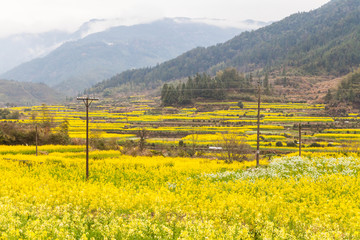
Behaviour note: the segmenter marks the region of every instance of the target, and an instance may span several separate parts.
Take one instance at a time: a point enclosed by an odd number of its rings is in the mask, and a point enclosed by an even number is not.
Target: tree
[[[21,114],[17,111],[10,111],[9,109],[3,108],[5,109],[0,109],[0,119],[19,119],[20,115]]]
[[[341,82],[336,93],[334,97],[338,102],[347,102],[351,103],[354,107],[359,108],[360,108],[360,69],[354,73],[350,75],[345,79]],[[329,97],[328,95],[325,97]]]
[[[161,91],[161,98],[163,105],[167,106],[176,105],[184,105],[191,104],[193,99],[199,98],[219,100],[222,100],[226,98],[226,94],[228,89],[239,91],[244,87],[248,87],[248,86],[243,75],[239,74],[234,68],[229,68],[222,71],[217,72],[216,76],[212,77],[204,73],[202,74],[196,74],[193,78],[189,77],[186,83],[179,83],[178,85],[170,84],[164,84]]]
[[[143,151],[145,148],[147,133],[146,129],[144,128],[142,128],[142,129],[138,131],[138,135],[140,139],[139,140],[139,151],[142,152],[143,152]]]
[[[165,101],[167,94],[168,90],[168,86],[169,87],[167,83],[165,83],[162,88],[161,93],[161,100],[164,101]]]
[[[186,149],[188,150],[186,151],[189,156],[192,157],[196,154],[196,149],[198,142],[198,134],[194,131],[193,130],[190,136],[190,149]]]
[[[226,163],[231,163],[234,161],[242,161],[247,160],[247,155],[251,153],[251,147],[250,145],[246,143],[244,138],[233,133],[229,133],[227,134],[222,134],[222,137],[218,144],[222,149],[221,158],[225,160]]]
[[[41,111],[40,109],[41,119],[41,124],[42,126],[45,130],[45,135],[49,134],[50,133],[53,121],[53,117],[51,113],[46,104],[42,104]]]
[[[324,98],[325,102],[330,102],[333,98],[333,96],[330,89],[328,89],[328,91]]]
[[[244,108],[244,105],[242,101],[239,101],[237,104],[238,107],[242,109]]]
[[[169,106],[174,105],[178,103],[178,94],[177,90],[173,85],[169,85],[169,86],[164,89],[166,90],[163,90],[164,94],[163,98],[162,96],[162,101],[165,106]]]
[[[267,96],[268,95],[271,93],[270,88],[269,80],[269,76],[268,72],[266,72],[263,82],[263,87],[265,88],[264,92]]]
[[[268,88],[269,86],[269,76],[267,72],[266,72],[263,82],[263,86],[264,88]]]
[[[63,134],[68,135],[69,127],[69,122],[67,118],[65,118],[61,123],[59,127],[60,128],[60,132]]]

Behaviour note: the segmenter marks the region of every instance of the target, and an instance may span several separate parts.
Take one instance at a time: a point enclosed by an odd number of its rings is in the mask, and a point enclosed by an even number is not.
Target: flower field
[[[41,106],[12,108],[11,111],[19,111],[21,118],[17,120],[0,120],[6,123],[12,121],[32,127],[47,122],[53,132],[63,131],[60,124],[68,122],[68,134],[74,145],[38,145],[40,155],[35,156],[35,146],[0,146],[0,239],[360,239],[360,206],[359,202],[360,172],[358,114],[351,114],[342,118],[333,118],[323,115],[324,106],[299,103],[268,103],[261,105],[260,150],[262,158],[258,169],[252,152],[247,152],[248,161],[227,163],[220,158],[219,148],[209,148],[230,140],[248,143],[251,151],[256,149],[257,112],[255,103],[244,103],[244,108],[240,109],[236,102],[200,103],[196,107],[179,109],[169,107],[159,109],[150,101],[137,100],[134,96],[129,105],[114,107],[95,105],[90,110],[90,139],[116,139],[115,143],[122,144],[121,150],[90,150],[90,180],[85,180],[85,148],[84,144],[85,132],[84,109],[74,105],[64,106]],[[153,156],[131,156],[122,154],[127,142],[139,142],[139,133],[145,129],[147,134],[145,142]],[[302,157],[298,157],[298,125],[302,124]]]
[[[236,102],[198,103],[196,107],[178,109],[169,107],[158,109],[153,101],[133,98],[127,105],[117,107],[97,105],[92,106],[89,114],[90,122],[91,138],[115,139],[119,142],[136,141],[140,130],[145,129],[147,133],[146,142],[156,149],[167,147],[177,147],[180,141],[188,145],[195,145],[203,151],[207,148],[221,144],[222,135],[232,133],[239,135],[239,139],[245,139],[248,144],[254,148],[256,147],[257,103],[245,102],[243,108],[239,108]],[[286,153],[298,151],[298,125],[302,123],[303,139],[302,143],[303,151],[321,152],[340,151],[350,143],[359,142],[358,132],[358,114],[352,112],[348,117],[334,118],[323,115],[324,105],[319,104],[313,105],[302,103],[262,103],[261,107],[260,130],[261,137],[260,148],[263,152],[273,152]],[[21,112],[21,119],[16,121],[27,124],[38,124],[50,118],[53,124],[52,131],[59,131],[59,124],[66,119],[69,126],[68,131],[69,137],[73,139],[85,139],[85,127],[84,110],[80,104],[65,106],[41,106],[12,108],[12,110]]]
[[[0,238],[9,239],[215,239],[358,239],[360,223],[359,199],[360,189],[360,159],[357,154],[345,156],[337,154],[332,156],[321,154],[302,158],[298,157],[281,157],[273,159],[270,164],[262,159],[260,168],[254,168],[255,162],[249,162],[226,164],[222,161],[200,158],[133,157],[122,155],[117,151],[90,151],[90,179],[85,182],[85,154],[72,146],[42,146],[43,149],[53,150],[48,155],[34,156],[32,151],[27,152],[16,146],[12,147],[1,147],[0,164]]]

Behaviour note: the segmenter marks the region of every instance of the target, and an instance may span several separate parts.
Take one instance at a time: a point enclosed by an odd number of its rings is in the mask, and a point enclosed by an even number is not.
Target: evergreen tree
[[[265,89],[269,87],[269,78],[268,73],[266,73],[263,81],[263,86]]]
[[[165,83],[162,88],[161,95],[161,99],[163,102],[167,94],[168,88],[169,87],[167,83]]]
[[[325,102],[330,102],[333,98],[332,94],[330,89],[328,89],[327,93],[324,98]]]
[[[226,93],[228,89],[240,91],[242,87],[248,87],[244,77],[240,74],[233,68],[229,68],[217,73],[215,77],[212,78],[211,76],[204,73],[202,75],[196,74],[193,78],[191,77],[188,78],[187,82],[178,84],[176,86],[172,84],[164,84],[161,91],[161,98],[163,105],[167,106],[172,105],[186,105],[191,103],[193,99],[199,98],[210,99],[222,100],[226,98]]]

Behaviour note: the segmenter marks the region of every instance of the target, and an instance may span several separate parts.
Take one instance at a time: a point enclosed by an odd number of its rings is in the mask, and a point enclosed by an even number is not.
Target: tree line
[[[216,76],[212,77],[204,73],[202,74],[197,74],[193,77],[188,77],[186,82],[175,84],[171,84],[165,83],[162,88],[161,95],[162,104],[166,106],[173,105],[186,105],[191,104],[193,100],[199,98],[213,100],[221,100],[226,99],[228,91],[237,91],[235,92],[248,91],[253,85],[253,79],[251,74],[246,76],[239,73],[235,68],[229,68],[222,71],[217,72]]]

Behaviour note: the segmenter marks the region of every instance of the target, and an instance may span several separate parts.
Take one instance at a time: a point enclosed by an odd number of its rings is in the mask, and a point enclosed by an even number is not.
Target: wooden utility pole
[[[38,156],[38,127],[36,123],[35,128],[35,135],[36,149],[36,156]]]
[[[89,144],[88,133],[89,119],[88,115],[89,109],[89,107],[93,101],[100,100],[97,98],[92,98],[88,96],[86,97],[78,97],[77,100],[83,101],[85,105],[86,109],[86,180],[88,180],[89,176]]]
[[[301,130],[302,126],[301,128],[301,123],[299,123],[299,155],[301,158],[301,147],[302,143],[301,134]]]
[[[260,146],[260,109],[261,95],[260,82],[259,80],[258,87],[258,106],[257,123],[257,143],[256,160],[256,165],[257,167],[261,164],[259,164]]]

